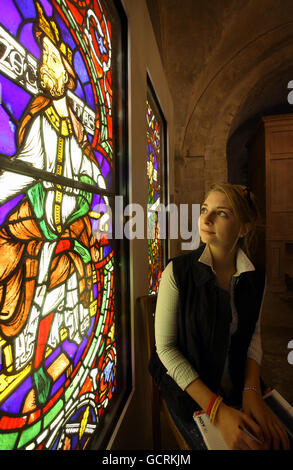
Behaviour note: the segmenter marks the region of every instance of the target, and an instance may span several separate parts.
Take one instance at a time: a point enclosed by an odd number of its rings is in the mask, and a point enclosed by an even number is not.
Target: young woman
[[[192,449],[206,448],[193,420],[193,412],[200,409],[206,410],[211,420],[220,430],[229,449],[289,449],[289,441],[286,431],[262,399],[262,384],[260,376],[260,367],[262,355],[260,335],[260,311],[264,292],[265,276],[263,270],[253,265],[249,258],[258,222],[258,211],[253,194],[244,186],[217,183],[210,188],[202,205],[199,222],[200,234],[203,245],[196,250],[173,259],[164,270],[160,283],[155,318],[156,349],[150,363],[150,370],[161,389],[176,424]],[[254,435],[256,439],[249,437],[245,430]]]

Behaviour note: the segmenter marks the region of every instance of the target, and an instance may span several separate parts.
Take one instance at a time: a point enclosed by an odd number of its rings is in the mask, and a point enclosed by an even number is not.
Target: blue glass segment
[[[77,71],[79,78],[83,84],[89,82],[89,76],[85,65],[81,55],[80,52],[76,52],[74,58],[74,66],[76,71]]]
[[[33,18],[35,15],[35,7],[33,1],[34,0],[15,0],[15,2],[24,18]]]
[[[91,84],[88,84],[84,86],[85,93],[88,106],[93,110],[95,110],[95,103],[94,96]]]

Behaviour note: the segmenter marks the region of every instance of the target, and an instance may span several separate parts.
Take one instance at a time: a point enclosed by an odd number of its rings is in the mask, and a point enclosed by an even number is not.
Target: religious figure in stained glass
[[[147,102],[147,164],[148,186],[148,235],[148,250],[149,272],[149,294],[156,294],[158,291],[159,283],[163,268],[163,250],[162,239],[160,239],[160,223],[159,212],[162,201],[161,172],[161,158],[162,146],[161,144],[162,134],[159,118],[155,113],[149,99]]]
[[[33,25],[33,36],[41,52],[35,76],[31,51],[25,50],[4,27],[0,26],[0,44],[2,48],[0,67],[4,83],[7,77],[15,84],[32,92],[33,96],[20,116],[14,152],[10,152],[10,160],[15,166],[0,173],[0,211],[2,224],[0,229],[0,336],[3,355],[0,373],[0,448],[82,448],[87,445],[115,389],[115,368],[116,364],[113,274],[113,250],[106,238],[93,236],[97,222],[102,213],[101,208],[109,203],[107,196],[98,194],[98,189],[107,190],[105,167],[110,167],[112,158],[111,83],[109,60],[111,56],[109,26],[99,1],[86,2],[46,1],[28,0],[21,3],[8,1],[12,12],[23,16],[24,6],[27,12],[36,13]],[[100,91],[100,100],[95,101],[96,117],[89,107],[86,115],[82,92],[77,96],[72,94],[76,88],[82,88],[74,60],[82,57],[81,49],[91,51],[86,65],[94,70],[101,68],[99,84],[91,88]],[[26,76],[12,69],[26,59]],[[74,43],[72,37],[80,39],[74,53],[69,42]],[[36,179],[33,170],[39,170],[40,179]],[[14,47],[16,51],[13,61],[11,51]],[[84,43],[78,35],[83,31]],[[92,34],[93,20],[96,31]],[[96,102],[104,103],[99,109]],[[69,18],[72,25],[69,35]],[[77,115],[83,115],[83,123]]]

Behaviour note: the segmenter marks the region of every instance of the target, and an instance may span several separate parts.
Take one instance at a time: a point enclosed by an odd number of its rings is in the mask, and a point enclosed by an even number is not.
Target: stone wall
[[[289,80],[293,79],[293,2],[289,0],[214,0],[210,3],[203,0],[148,0],[147,2],[174,104],[175,194],[175,204],[201,202],[205,191],[213,181],[228,181],[227,160],[227,143],[231,135],[247,121],[266,113],[267,109],[278,106],[284,106],[287,102],[287,85]],[[239,158],[235,149],[235,156],[230,154],[229,158]]]

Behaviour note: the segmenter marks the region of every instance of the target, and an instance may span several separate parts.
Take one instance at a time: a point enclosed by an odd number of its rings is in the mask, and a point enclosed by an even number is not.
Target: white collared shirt
[[[160,359],[166,368],[168,373],[183,391],[200,375],[196,371],[182,354],[177,345],[177,324],[178,302],[179,297],[177,285],[173,273],[173,264],[171,261],[163,272],[160,283],[155,316],[155,333],[157,353]],[[255,270],[254,266],[240,247],[237,252],[236,265],[236,271],[232,278],[230,296],[231,300],[232,320],[230,327],[230,336],[236,331],[238,318],[237,312],[234,303],[234,290],[236,281],[241,273]],[[260,314],[248,350],[247,357],[253,359],[259,364],[261,364],[262,356],[262,351],[260,331]],[[231,387],[231,382],[228,370],[228,358],[226,362],[221,384],[221,387],[228,393]],[[213,269],[211,254],[207,244],[198,261],[209,266]]]

